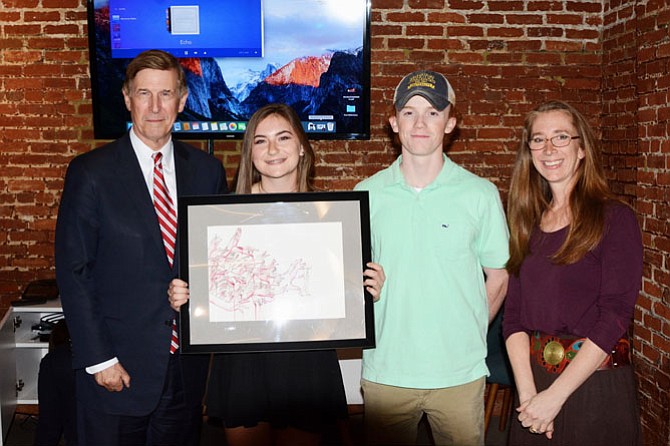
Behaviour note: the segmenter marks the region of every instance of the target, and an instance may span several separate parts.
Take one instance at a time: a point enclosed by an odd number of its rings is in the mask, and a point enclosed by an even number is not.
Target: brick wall
[[[614,39],[606,50],[620,60],[621,68],[610,76],[619,87],[620,103],[616,115],[621,131],[612,135],[613,147],[619,149],[617,179],[626,195],[634,195],[642,227],[645,247],[645,265],[643,287],[636,311],[635,339],[636,361],[639,380],[645,444],[653,445],[668,444],[670,440],[670,314],[670,204],[670,124],[669,88],[670,84],[670,36],[667,31],[670,20],[670,5],[662,1],[626,1],[617,3],[618,16],[614,28],[620,38]]]
[[[17,290],[29,279],[53,275],[53,229],[65,165],[74,154],[89,149],[93,143],[84,139],[91,121],[87,116],[90,110],[87,74],[87,40],[85,36],[85,12],[79,1],[45,2],[28,0],[24,1],[1,1],[0,6],[0,150],[0,226],[0,294],[6,302],[17,295]]]
[[[397,151],[389,143],[387,118],[394,87],[402,76],[413,69],[428,68],[445,72],[457,92],[457,107],[461,116],[459,134],[449,151],[451,157],[473,171],[494,181],[505,195],[523,115],[537,103],[554,97],[569,100],[582,110],[604,134],[608,174],[616,190],[635,204],[644,221],[646,246],[645,289],[635,318],[645,426],[667,441],[668,431],[668,303],[668,208],[667,137],[667,35],[668,11],[663,2],[634,0],[372,0],[372,140],[316,142],[318,186],[329,189],[346,189],[393,161]],[[0,308],[17,295],[29,279],[53,275],[53,231],[64,171],[69,159],[102,143],[92,140],[84,0],[0,0],[0,218]],[[216,142],[215,151],[232,177],[238,159],[236,142]]]

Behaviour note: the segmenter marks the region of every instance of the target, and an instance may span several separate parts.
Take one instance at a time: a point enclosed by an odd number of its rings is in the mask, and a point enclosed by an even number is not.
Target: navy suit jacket
[[[154,207],[128,134],[118,140],[73,159],[68,168],[57,220],[55,247],[56,273],[64,312],[71,335],[73,351],[73,366],[77,375],[77,397],[81,404],[112,414],[141,416],[150,413],[158,404],[167,371],[171,333],[171,321],[175,315],[168,302],[167,289],[170,281],[179,274],[178,260],[171,269],[167,259]],[[227,191],[225,172],[220,162],[204,152],[173,139],[178,196],[223,194]],[[86,372],[85,368],[108,360],[116,356],[131,377],[130,387],[118,392],[110,392],[95,383],[94,377]],[[187,400],[198,405],[203,396],[208,357],[201,355],[180,355]]]

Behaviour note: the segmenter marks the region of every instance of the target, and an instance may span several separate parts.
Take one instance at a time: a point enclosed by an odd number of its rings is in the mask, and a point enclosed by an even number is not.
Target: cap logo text
[[[424,87],[428,88],[435,89],[435,84],[436,84],[434,76],[427,73],[421,73],[411,77],[407,89],[409,90],[413,88]]]

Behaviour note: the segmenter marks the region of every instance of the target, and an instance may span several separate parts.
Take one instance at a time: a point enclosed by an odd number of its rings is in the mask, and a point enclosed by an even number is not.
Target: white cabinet
[[[12,317],[12,312],[10,309],[0,321],[0,424],[1,430],[0,445],[4,444],[15,409],[17,396],[16,390],[15,344]]]
[[[40,339],[37,327],[43,318],[50,319],[63,313],[60,300],[53,300],[43,304],[27,306],[12,307],[0,321],[0,402],[1,410],[0,425],[2,432],[0,439],[0,446],[3,445],[17,404],[37,404],[37,382],[40,360],[48,351],[48,343]]]

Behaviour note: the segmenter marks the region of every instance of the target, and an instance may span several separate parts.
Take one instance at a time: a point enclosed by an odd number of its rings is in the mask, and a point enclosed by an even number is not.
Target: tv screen
[[[117,138],[127,131],[131,124],[121,91],[127,65],[132,58],[146,49],[162,49],[179,58],[186,74],[189,94],[184,111],[178,117],[173,130],[176,137],[201,139],[242,138],[248,120],[257,109],[269,103],[282,102],[292,106],[298,114],[309,137],[313,139],[369,139],[370,47],[370,6],[368,0],[246,0],[242,1],[216,0],[88,0],[88,21],[94,126],[94,137],[101,139]]]

